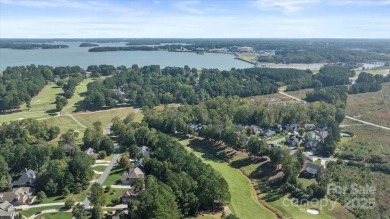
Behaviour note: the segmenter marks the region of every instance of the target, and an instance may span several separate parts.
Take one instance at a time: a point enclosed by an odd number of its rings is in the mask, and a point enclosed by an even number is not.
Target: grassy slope
[[[39,218],[52,219],[71,219],[72,217],[72,213],[68,212],[56,212],[54,213],[46,213],[39,216]]]
[[[28,217],[36,213],[36,212],[50,209],[58,209],[63,206],[47,206],[47,207],[31,208],[32,209],[17,211],[22,215]]]
[[[134,110],[131,106],[127,108],[121,108],[109,110],[94,112],[82,113],[74,114],[75,118],[81,122],[83,124],[88,127],[92,127],[92,125],[95,121],[99,121],[102,122],[102,127],[105,127],[112,122],[110,121],[115,117],[119,117],[121,118],[126,116],[130,113],[134,112]]]
[[[191,148],[186,146],[189,144],[189,140],[184,140],[179,142],[189,151],[193,153],[198,157],[202,159],[206,164],[210,164],[216,171],[220,172],[229,184],[229,188],[231,195],[231,202],[229,205],[230,208],[235,215],[242,219],[265,218],[276,218],[269,210],[259,204],[256,198],[256,193],[251,185],[249,180],[244,176],[240,170],[230,167],[228,163],[215,160],[208,159],[203,157],[203,153],[195,151]]]

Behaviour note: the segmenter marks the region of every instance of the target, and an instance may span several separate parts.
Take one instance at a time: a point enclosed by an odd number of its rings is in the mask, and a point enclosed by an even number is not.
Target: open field
[[[382,86],[382,90],[375,92],[357,94],[349,95],[347,105],[346,111],[346,115],[369,122],[383,126],[390,127],[390,83],[384,83]]]
[[[287,94],[300,99],[305,99],[306,97],[306,93],[313,91],[313,89],[305,89],[301,90],[295,91],[286,92]]]
[[[389,73],[390,69],[388,66],[381,66],[383,67],[375,68],[362,71],[364,70],[362,70],[356,71],[357,75],[361,73],[361,72],[365,72],[376,75],[377,74],[383,74],[381,75]]]
[[[354,133],[354,137],[352,138],[344,138],[342,139],[353,140],[362,140],[367,141],[378,144],[381,144],[385,146],[389,146],[390,148],[390,131],[375,127],[367,125],[356,125],[352,126],[349,126],[342,129]]]
[[[270,211],[261,205],[257,200],[255,191],[251,185],[250,181],[243,175],[241,171],[232,167],[227,163],[217,159],[209,156],[201,152],[195,150],[191,147],[187,146],[192,144],[189,139],[187,139],[179,142],[188,150],[193,153],[198,157],[202,159],[205,163],[210,165],[223,176],[228,183],[231,196],[231,201],[229,204],[231,211],[237,216],[242,219],[263,218],[275,218],[275,215]]]
[[[126,116],[130,113],[134,112],[134,110],[131,106],[126,108],[120,108],[101,111],[91,112],[82,112],[74,114],[73,113],[74,117],[84,125],[88,127],[92,127],[92,125],[95,121],[99,121],[102,122],[102,127],[106,127],[110,124],[112,119],[115,117],[119,117],[121,118]],[[139,114],[141,113],[136,113]]]
[[[79,135],[77,139],[76,138],[76,143],[81,143],[82,138],[84,133],[85,128],[82,127],[77,124],[71,117],[67,116],[62,116],[58,117],[55,117],[45,120],[49,126],[57,126],[60,128],[61,132],[61,134],[66,132],[70,129],[76,130],[79,131]],[[53,142],[54,142],[58,141],[60,136],[58,136],[58,138],[53,140]]]
[[[277,93],[273,94],[265,95],[254,96],[243,98],[249,101],[250,103],[255,104],[265,104],[270,102],[281,101],[288,101],[292,100],[292,99],[284,95]]]
[[[82,201],[87,197],[89,192],[89,188],[77,194],[71,194],[66,197],[65,197],[61,195],[48,197],[43,200],[40,202],[39,203],[35,202],[33,203],[36,204],[44,204],[56,202],[65,202],[66,199],[72,199],[77,202],[81,202]]]
[[[60,94],[64,91],[55,84],[47,84],[42,90],[39,94],[32,98],[31,103],[31,107],[29,110],[24,103],[21,107],[21,111],[10,114],[0,114],[0,123],[7,122],[24,118],[42,118],[52,116],[56,108],[55,103],[54,104],[56,95]]]

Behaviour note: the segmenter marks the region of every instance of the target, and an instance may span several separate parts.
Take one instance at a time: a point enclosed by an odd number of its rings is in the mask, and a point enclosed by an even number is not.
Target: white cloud
[[[321,1],[319,0],[255,0],[254,5],[258,8],[262,10],[272,10],[276,9],[277,10],[281,10],[285,13],[289,13],[298,11],[304,9],[305,6],[313,4],[318,3]]]

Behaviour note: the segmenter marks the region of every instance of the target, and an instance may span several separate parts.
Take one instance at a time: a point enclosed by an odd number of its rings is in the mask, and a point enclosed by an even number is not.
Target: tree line
[[[146,157],[143,166],[147,176],[145,180],[145,190],[139,192],[136,200],[129,203],[129,218],[156,218],[161,216],[163,218],[176,218],[187,217],[196,215],[200,211],[213,210],[231,201],[227,181],[210,166],[205,164],[199,159],[184,149],[177,140],[167,135],[153,129],[149,129],[144,123],[133,123],[131,115],[124,120],[117,118],[113,120],[114,123],[111,129],[113,135],[117,137],[125,149],[130,152],[130,156],[134,156],[132,149],[132,145],[143,146],[148,146],[151,150],[150,157]]]
[[[0,127],[1,142],[0,143],[0,170],[1,174],[0,181],[0,190],[6,190],[11,188],[11,179],[15,176],[17,177],[21,170],[27,168],[37,171],[35,187],[39,193],[41,191],[51,196],[54,195],[68,194],[70,192],[78,193],[87,188],[92,177],[93,173],[91,166],[94,162],[88,155],[81,151],[79,147],[75,142],[78,132],[71,130],[61,135],[58,148],[53,146],[47,142],[56,138],[61,133],[58,126],[48,127],[46,123],[31,119],[11,122],[8,124],[3,123]]]

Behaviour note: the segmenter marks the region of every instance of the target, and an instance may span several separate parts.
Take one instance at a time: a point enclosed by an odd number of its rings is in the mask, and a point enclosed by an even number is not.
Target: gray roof
[[[26,185],[30,184],[30,185],[34,183],[36,176],[36,171],[29,169],[27,170],[23,170],[19,179],[12,182],[13,186],[19,186]]]
[[[317,174],[318,170],[319,170],[320,166],[316,165],[317,164],[311,163],[310,162],[306,164],[305,171],[313,175]]]
[[[149,155],[150,151],[150,148],[146,146],[141,146],[143,147],[139,147],[139,153],[142,155]]]
[[[10,216],[14,216],[15,212],[14,207],[13,209],[13,205],[6,201],[5,201],[1,203],[0,204],[0,217],[8,218],[6,217],[12,218],[14,218]]]
[[[276,134],[276,132],[272,130],[269,129],[267,130],[262,134],[267,137],[271,137],[271,136]]]

